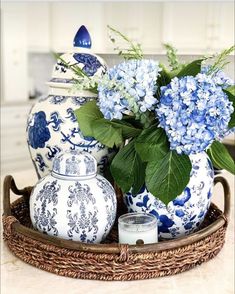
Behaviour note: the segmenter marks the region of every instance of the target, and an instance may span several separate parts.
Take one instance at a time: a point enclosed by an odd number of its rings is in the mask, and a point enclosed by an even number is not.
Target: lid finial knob
[[[74,38],[73,43],[74,47],[91,48],[91,46],[92,44],[90,35],[87,29],[84,25],[82,25],[77,32]]]

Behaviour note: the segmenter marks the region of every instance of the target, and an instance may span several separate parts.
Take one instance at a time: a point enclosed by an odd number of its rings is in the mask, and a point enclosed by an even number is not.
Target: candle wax
[[[136,231],[127,231],[122,229],[124,228],[119,227],[119,243],[135,245],[137,240],[143,240],[144,244],[157,243],[158,241],[158,232],[156,227],[151,228],[150,230],[144,231],[138,231],[138,227]]]

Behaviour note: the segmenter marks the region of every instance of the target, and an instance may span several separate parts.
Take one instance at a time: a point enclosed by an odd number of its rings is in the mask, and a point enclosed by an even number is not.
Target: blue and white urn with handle
[[[71,240],[89,243],[99,243],[104,240],[110,231],[114,223],[116,216],[117,203],[115,191],[110,183],[103,177],[97,174],[97,163],[94,157],[90,154],[86,152],[69,151],[67,152],[58,154],[54,159],[52,172],[48,175],[39,180],[32,191],[30,198],[30,217],[34,228],[49,235]]]
[[[95,156],[98,162],[98,172],[103,173],[109,159],[113,154],[113,150],[109,149],[91,137],[84,137],[81,132],[76,118],[74,112],[78,108],[91,99],[96,99],[97,95],[89,91],[73,90],[74,82],[78,78],[72,69],[67,67],[65,64],[73,65],[80,68],[89,76],[101,76],[105,73],[107,68],[103,59],[91,52],[91,38],[85,26],[81,26],[74,39],[74,48],[72,53],[63,54],[58,60],[53,69],[52,78],[48,84],[50,88],[48,96],[40,99],[32,108],[28,117],[27,126],[27,140],[30,154],[38,176],[40,178],[44,176],[50,172],[52,168],[52,162],[57,153],[67,150],[84,151],[88,152]]]
[[[177,198],[166,205],[160,200],[152,195],[144,186],[138,194],[134,196],[129,192],[123,196],[129,212],[147,212],[156,216],[158,220],[158,228],[159,238],[164,239],[178,238],[189,234],[193,232],[201,225],[210,206],[212,193],[214,174],[213,167],[209,158],[205,152],[193,155],[190,156],[192,167],[189,183],[181,195],[177,196]]]

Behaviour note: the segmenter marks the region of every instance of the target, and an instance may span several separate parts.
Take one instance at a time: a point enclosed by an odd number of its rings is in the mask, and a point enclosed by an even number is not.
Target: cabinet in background
[[[10,54],[11,50],[7,53],[11,44],[14,43],[12,48],[17,47],[19,57],[19,46],[24,51],[45,53],[52,51],[63,52],[71,50],[74,36],[81,24],[86,25],[91,35],[93,43],[93,50],[98,53],[114,53],[113,45],[108,38],[107,25],[110,25],[122,32],[130,38],[142,44],[145,54],[163,54],[163,43],[170,42],[177,48],[179,54],[203,54],[207,51],[215,52],[232,45],[234,33],[234,3],[230,2],[141,2],[66,2],[50,2],[6,3],[2,5],[3,24],[2,35],[6,54]]]
[[[92,40],[92,49],[96,52],[102,52],[103,50],[104,31],[103,14],[103,3],[81,2],[56,2],[54,3],[50,3],[51,7],[50,19],[51,25],[50,29],[51,33],[51,48],[53,51],[62,52],[70,51],[73,46],[73,40],[76,33],[80,26],[83,24],[87,27],[90,33]]]
[[[32,162],[30,158],[29,151],[27,146],[26,131],[26,124],[28,115],[31,105],[25,105],[11,106],[3,106],[1,109],[1,173],[6,174],[16,170],[23,170],[32,167]]]
[[[26,4],[20,3],[14,3],[14,5],[6,3],[3,3],[1,9],[1,50],[2,54],[1,59],[1,83],[3,86],[1,89],[1,98],[4,102],[23,101],[27,101],[28,97],[27,62],[27,23]]]
[[[74,35],[81,24],[85,24],[89,30],[91,34],[93,42],[93,49],[98,53],[114,53],[114,46],[108,39],[108,34],[107,25],[110,25],[122,32],[134,41],[141,43],[145,53],[154,54],[164,53],[162,43],[170,42],[177,48],[179,54],[203,54],[209,51],[214,52],[232,45],[234,33],[234,4],[230,2],[143,2],[99,2],[95,3],[85,2],[72,2],[50,3],[50,21],[51,47],[54,51],[63,52],[72,48],[72,42]]]
[[[145,3],[141,2],[131,3],[117,3],[105,3],[104,8],[104,28],[107,32],[107,24],[117,29],[136,42],[141,44],[143,49],[145,53],[151,53],[156,52],[157,54],[161,50],[162,44],[162,15],[163,3],[157,3],[151,2]],[[114,45],[110,42],[104,41],[104,51],[109,52],[113,52]],[[126,42],[119,42],[121,48],[121,44],[126,49]]]
[[[178,49],[179,54],[203,54],[211,52],[214,53],[233,45],[234,41],[234,4],[231,2],[221,2],[216,3],[214,2],[202,2],[195,4],[195,2],[183,2],[175,3],[169,2],[164,4],[163,11],[163,37],[162,41],[165,43],[171,43]]]
[[[51,8],[49,2],[29,2],[26,7],[27,21],[27,45],[28,51],[33,52],[49,52],[51,49],[51,27],[50,16]]]

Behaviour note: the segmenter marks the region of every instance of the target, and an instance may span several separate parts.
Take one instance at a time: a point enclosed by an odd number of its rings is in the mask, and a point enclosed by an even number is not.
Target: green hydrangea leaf
[[[133,126],[129,123],[124,121],[118,120],[112,120],[110,123],[116,128],[121,128],[122,132],[122,135],[124,139],[132,138],[137,136],[141,133],[142,129],[137,128]]]
[[[137,151],[143,161],[154,161],[156,157],[156,153],[158,153],[162,155],[166,154],[169,150],[169,144],[165,132],[162,128],[158,128],[155,126],[151,126],[150,128],[143,130],[143,131],[137,138],[135,144],[136,151]]]
[[[156,153],[154,161],[148,162],[146,169],[146,185],[149,191],[156,197],[163,201],[166,205],[175,198],[182,193],[189,181],[190,177],[191,167],[192,169],[190,158],[186,155],[179,155],[174,151],[170,151],[164,154]]]
[[[125,139],[132,138],[137,136],[141,133],[142,129],[134,127],[132,124],[127,121],[115,120],[111,121],[104,119],[103,115],[99,109],[97,105],[95,100],[93,100],[88,102],[75,111],[75,114],[81,130],[84,136],[91,136],[103,144],[109,147],[117,146],[121,144]]]
[[[120,128],[115,128],[110,121],[108,121],[104,119],[98,119],[91,122],[92,133],[96,140],[97,140],[106,146],[112,148],[112,147],[121,145],[123,141],[122,133],[122,129]]]
[[[160,96],[160,88],[161,86],[165,86],[169,84],[171,82],[171,78],[169,70],[168,72],[167,70],[163,64],[160,64],[160,66],[162,69],[158,78],[157,79],[157,85],[159,86],[157,92],[158,96]]]
[[[112,161],[110,170],[113,177],[118,186],[121,188],[124,193],[129,191],[133,186],[133,195],[137,193],[143,185],[145,181],[145,164],[141,160],[139,156],[134,147],[135,141],[133,140],[122,148],[116,155]]]
[[[204,59],[197,59],[199,60],[195,60],[192,62],[183,67],[183,68],[177,75],[177,77],[190,76],[195,76],[199,73],[201,72],[201,64],[203,60]]]
[[[218,141],[214,141],[210,147],[207,152],[214,166],[219,169],[224,169],[228,171],[233,174],[235,174],[235,163],[228,151],[224,145]]]
[[[119,121],[110,121],[103,118],[101,119],[97,119],[92,122],[91,121],[91,126],[94,138],[103,144],[109,147],[118,146],[123,143],[124,140],[138,136],[142,129],[138,129],[132,126],[132,125],[125,122]]]
[[[93,136],[93,130],[91,125],[95,120],[103,118],[103,115],[99,109],[97,105],[95,100],[93,100],[88,102],[79,108],[80,109],[75,110],[75,114],[81,130],[84,136]]]
[[[230,94],[232,96],[230,97],[235,97],[235,85],[229,87],[223,90],[225,91],[225,92]]]

